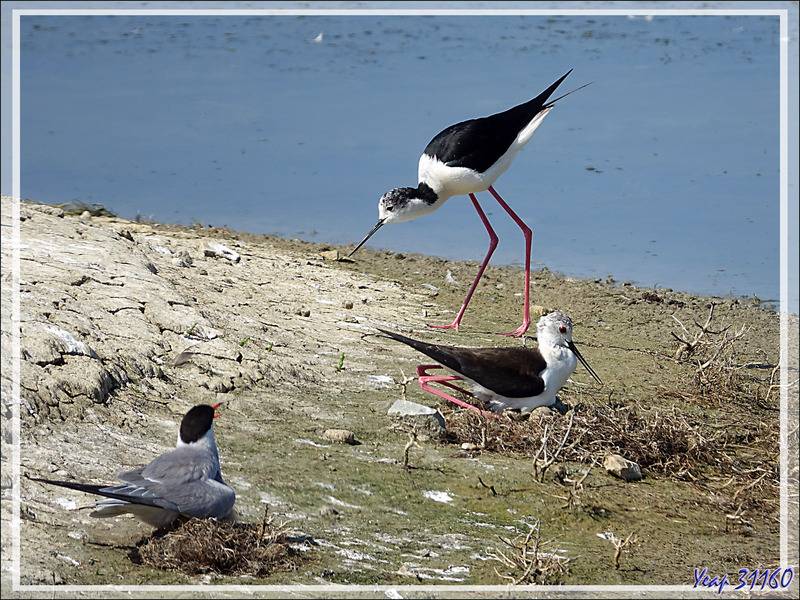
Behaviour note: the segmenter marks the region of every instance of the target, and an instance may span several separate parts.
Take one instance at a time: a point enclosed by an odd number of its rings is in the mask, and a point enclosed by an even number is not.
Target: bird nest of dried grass
[[[745,502],[749,508],[774,509],[779,497],[779,477],[777,455],[779,450],[777,425],[756,419],[709,423],[693,419],[675,408],[645,410],[636,403],[595,405],[577,404],[568,420],[543,410],[534,411],[529,417],[502,414],[499,418],[485,417],[474,411],[444,405],[438,406],[446,420],[450,440],[468,447],[474,451],[487,451],[533,459],[536,464],[556,455],[559,461],[571,461],[589,464],[607,454],[619,454],[639,464],[645,475],[662,476],[690,482],[699,487],[727,488],[735,505]]]
[[[710,461],[711,444],[704,440],[683,415],[658,412],[645,413],[633,405],[609,405],[605,406],[577,406],[571,419],[555,418],[544,410],[536,411],[527,418],[514,415],[502,415],[498,418],[486,418],[474,411],[444,409],[449,431],[458,443],[471,443],[482,449],[532,458],[543,447],[542,455],[553,454],[565,439],[560,455],[563,460],[585,462],[595,455],[610,452],[618,453],[636,462],[651,473],[683,477],[687,469],[692,470]]]
[[[191,575],[204,574],[215,574],[233,576],[265,577],[276,571],[294,571],[302,559],[303,552],[293,547],[287,539],[284,524],[275,524],[265,511],[264,518],[258,523],[231,522],[208,519],[188,519],[172,530],[158,532],[146,540],[138,549],[143,563],[161,570],[176,571]]]

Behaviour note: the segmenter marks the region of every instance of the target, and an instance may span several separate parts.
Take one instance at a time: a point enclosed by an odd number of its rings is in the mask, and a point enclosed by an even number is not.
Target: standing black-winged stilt
[[[223,481],[214,437],[213,426],[217,405],[196,405],[183,416],[175,449],[156,458],[144,467],[122,473],[118,477],[124,484],[109,486],[59,481],[29,477],[33,480],[106,497],[96,503],[96,509],[89,515],[95,517],[111,517],[129,513],[156,528],[171,526],[181,515],[200,518],[232,519],[236,492]]]
[[[436,210],[451,196],[468,194],[490,237],[489,249],[461,308],[451,325],[430,325],[439,328],[454,328],[458,331],[462,317],[480,279],[499,240],[474,194],[488,190],[522,230],[525,238],[525,275],[523,324],[508,335],[521,336],[528,329],[530,322],[529,299],[531,243],[533,233],[492,187],[493,183],[508,169],[516,155],[530,140],[534,133],[556,102],[568,94],[548,102],[549,97],[569,74],[570,70],[541,94],[529,101],[495,115],[469,120],[450,126],[434,137],[425,149],[419,161],[417,188],[404,187],[391,190],[382,196],[379,202],[379,221],[350,254],[355,253],[379,228],[388,223],[408,221]]]
[[[415,340],[394,332],[378,330],[396,340],[408,345],[441,364],[418,367],[419,383],[422,389],[462,406],[487,414],[479,408],[454,398],[434,388],[428,387],[428,383],[440,383],[482,401],[491,411],[498,412],[508,409],[527,413],[540,406],[552,407],[563,414],[568,410],[555,395],[575,370],[579,360],[598,383],[603,383],[582,356],[572,340],[573,327],[570,318],[559,312],[552,312],[540,318],[537,324],[538,348],[511,347],[499,348],[472,348],[443,346]],[[430,376],[426,371],[432,368],[443,368],[454,375]],[[472,394],[449,382],[463,380],[472,386]]]

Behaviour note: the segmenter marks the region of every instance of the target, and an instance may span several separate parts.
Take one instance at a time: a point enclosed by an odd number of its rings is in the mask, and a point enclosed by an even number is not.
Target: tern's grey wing
[[[169,480],[173,486],[184,485],[192,482],[216,477],[219,470],[218,457],[210,452],[198,451],[189,446],[183,446],[158,457],[140,470],[136,470],[130,473],[140,472],[140,477],[146,480],[159,482]],[[120,479],[127,480],[122,478],[128,474],[121,474]]]
[[[208,453],[192,452],[185,448],[179,448],[157,458],[145,467],[120,474],[119,478],[126,483],[115,488],[118,492],[127,494],[134,503],[139,498],[151,500],[158,498],[163,506],[186,515],[200,518],[209,517],[225,518],[231,513],[235,499],[235,491],[229,486],[222,482],[216,458]]]
[[[179,486],[173,486],[168,478],[161,483],[150,483],[143,487],[123,486],[131,502],[137,502],[138,498],[148,500],[156,498],[160,506],[167,508],[188,516],[200,518],[214,517],[222,519],[229,516],[235,503],[235,492],[230,486],[212,479],[202,479],[184,483]]]
[[[102,496],[107,499],[98,502],[99,505],[117,506],[128,504],[132,501],[132,497],[129,493],[129,486],[108,486],[93,484],[87,484],[76,482],[59,481],[37,478],[29,478],[33,480]],[[148,498],[140,497],[135,501],[144,505],[159,509],[164,509],[173,510],[177,507],[172,506],[161,498],[153,496]]]

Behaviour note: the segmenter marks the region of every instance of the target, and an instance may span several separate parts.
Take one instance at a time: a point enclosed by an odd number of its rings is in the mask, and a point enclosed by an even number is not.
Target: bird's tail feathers
[[[446,352],[441,351],[444,348],[438,345],[424,342],[410,338],[398,333],[376,328],[381,332],[395,340],[403,343],[435,360],[443,366],[453,370],[459,370],[459,365],[457,359]]]
[[[564,94],[553,100],[546,103],[545,108],[554,106],[553,105],[557,102],[565,97],[586,87],[593,84],[595,82],[589,82]]]
[[[115,505],[119,502],[150,506],[160,509],[168,509],[173,510],[178,508],[171,503],[163,499],[156,497],[148,497],[145,495],[136,495],[119,492],[132,487],[123,485],[119,486],[109,486],[62,481],[51,480],[27,476],[31,480],[101,496],[113,500],[111,501],[98,501],[98,504],[106,502],[110,505]]]

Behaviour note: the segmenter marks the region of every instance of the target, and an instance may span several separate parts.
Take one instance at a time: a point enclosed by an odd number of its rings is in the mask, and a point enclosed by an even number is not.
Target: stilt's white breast
[[[547,368],[542,373],[542,377],[545,383],[545,390],[542,395],[552,394],[553,402],[558,391],[563,386],[574,371],[577,365],[577,358],[569,348],[562,346],[547,347],[548,351],[544,353],[547,363]]]
[[[492,173],[497,165],[485,173],[479,173],[465,167],[452,167],[446,165],[436,158],[423,153],[419,162],[418,175],[419,181],[427,183],[440,197],[442,202],[451,196],[462,195],[486,191],[502,173],[510,166],[513,156],[508,160],[508,164],[496,175],[492,177]]]

